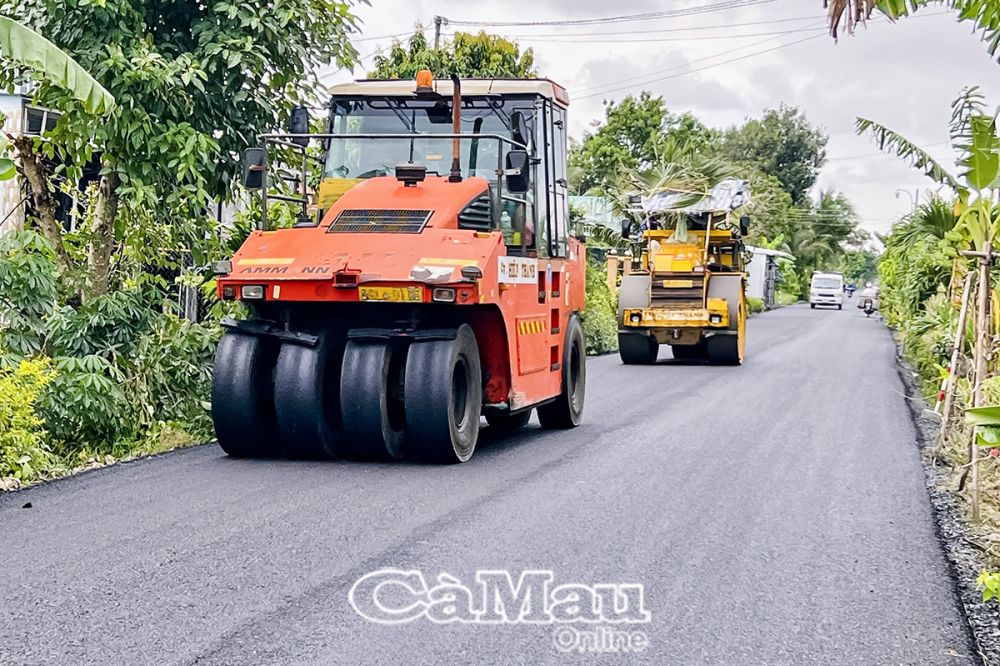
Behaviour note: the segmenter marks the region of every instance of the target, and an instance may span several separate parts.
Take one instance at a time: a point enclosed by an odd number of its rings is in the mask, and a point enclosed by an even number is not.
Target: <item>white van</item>
[[[811,279],[809,303],[812,309],[820,305],[836,306],[840,310],[843,305],[844,283],[843,274],[834,272],[814,272]]]

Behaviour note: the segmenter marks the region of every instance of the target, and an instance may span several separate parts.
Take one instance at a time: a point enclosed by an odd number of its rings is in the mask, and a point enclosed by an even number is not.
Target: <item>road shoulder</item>
[[[968,528],[952,493],[945,485],[945,475],[931,455],[931,449],[937,433],[938,422],[924,414],[928,407],[920,393],[915,372],[901,355],[897,344],[897,368],[906,393],[906,399],[917,436],[916,444],[919,448],[932,508],[936,533],[949,565],[949,569],[955,588],[956,600],[970,634],[970,643],[983,663],[989,666],[1000,665],[1000,603],[983,603],[981,594],[974,581],[987,564],[981,553],[969,540]]]

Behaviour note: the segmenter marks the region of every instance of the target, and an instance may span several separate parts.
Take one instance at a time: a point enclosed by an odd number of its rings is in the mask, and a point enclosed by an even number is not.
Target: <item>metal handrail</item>
[[[283,142],[292,142],[295,138],[322,139],[477,139],[494,139],[512,146],[516,148],[527,149],[527,145],[517,142],[510,138],[497,134],[476,134],[410,133],[376,133],[354,134],[313,133],[305,134],[294,134],[275,133],[271,134],[262,134],[259,138],[266,141]]]

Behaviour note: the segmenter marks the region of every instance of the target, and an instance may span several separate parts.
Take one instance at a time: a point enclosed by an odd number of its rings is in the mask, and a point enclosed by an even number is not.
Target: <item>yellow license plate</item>
[[[358,288],[359,301],[394,302],[423,302],[423,291],[421,287],[365,287],[363,286]]]

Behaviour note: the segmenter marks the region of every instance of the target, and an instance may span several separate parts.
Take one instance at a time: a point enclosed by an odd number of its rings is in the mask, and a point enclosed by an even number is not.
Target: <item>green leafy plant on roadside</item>
[[[56,304],[57,290],[57,277],[52,246],[40,235],[30,231],[11,231],[0,235],[0,366],[12,366],[22,358],[39,353],[43,348],[46,334],[45,323]]]
[[[604,263],[588,259],[586,275],[586,306],[583,317],[587,354],[600,354],[618,350],[616,317],[617,307],[607,282]]]
[[[763,312],[765,308],[764,300],[756,297],[747,297],[747,304],[749,312],[752,314]]]
[[[1000,603],[1000,572],[991,572],[983,569],[976,581],[977,586],[982,590],[982,601],[986,602],[996,598]]]
[[[21,481],[30,481],[49,465],[53,457],[45,442],[44,422],[36,412],[36,404],[53,377],[52,365],[47,359],[38,358],[19,362],[13,369],[0,368],[0,477],[12,477]]]

